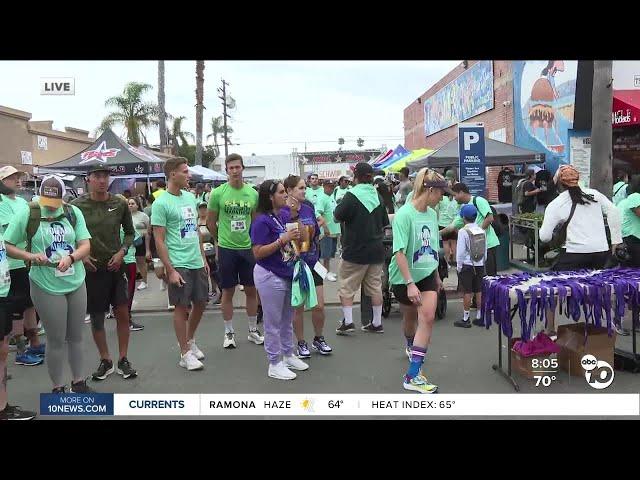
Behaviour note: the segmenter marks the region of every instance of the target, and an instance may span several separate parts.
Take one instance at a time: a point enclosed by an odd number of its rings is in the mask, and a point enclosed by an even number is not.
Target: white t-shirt
[[[622,243],[621,232],[621,217],[620,212],[607,197],[596,190],[583,187],[583,192],[593,195],[596,201],[585,205],[577,205],[573,216],[567,228],[566,253],[592,253],[608,251],[609,247],[606,236],[603,214],[607,215],[607,220],[611,233],[612,244]],[[569,218],[572,202],[568,191],[564,191],[546,207],[543,222],[539,232],[541,242],[547,242],[551,240],[554,229]]]

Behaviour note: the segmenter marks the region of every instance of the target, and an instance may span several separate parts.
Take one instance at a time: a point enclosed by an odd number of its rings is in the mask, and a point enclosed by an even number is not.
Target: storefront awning
[[[623,127],[640,124],[640,90],[614,90],[612,114],[612,125],[614,128],[619,127]]]

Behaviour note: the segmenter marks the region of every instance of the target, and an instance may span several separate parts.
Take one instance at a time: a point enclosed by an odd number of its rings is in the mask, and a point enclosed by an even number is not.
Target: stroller
[[[388,317],[390,313],[392,304],[392,295],[388,272],[393,254],[393,235],[391,225],[384,228],[383,242],[385,249],[385,267],[383,271],[382,281],[383,299],[383,305],[382,314],[384,318]],[[436,317],[441,320],[445,317],[447,309],[447,299],[445,290],[443,288],[438,294],[438,298],[436,310]],[[439,251],[439,260],[438,273],[442,281],[448,277],[448,266],[444,256],[444,252],[441,244]]]

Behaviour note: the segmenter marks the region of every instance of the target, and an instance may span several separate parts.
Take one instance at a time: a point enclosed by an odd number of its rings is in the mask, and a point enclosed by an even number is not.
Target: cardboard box
[[[528,357],[522,356],[520,353],[513,350],[513,346],[515,342],[521,340],[520,338],[512,338],[510,343],[511,347],[510,350],[512,367],[512,371],[520,375],[529,379],[533,379],[537,375],[546,375],[538,372],[542,370],[550,370],[541,366],[542,360],[549,358],[554,358],[556,354],[547,354]],[[539,361],[537,363],[538,367],[534,369],[531,362],[535,359]]]
[[[616,337],[615,330],[610,338],[606,327],[598,328],[590,324],[587,328],[587,335],[585,343],[585,322],[572,324],[560,325],[557,330],[558,336],[556,344],[562,348],[558,355],[558,360],[559,368],[567,372],[572,376],[584,377],[585,372],[581,365],[581,360],[584,355],[590,354],[596,357],[597,360],[608,362],[613,368],[614,364],[614,352]]]

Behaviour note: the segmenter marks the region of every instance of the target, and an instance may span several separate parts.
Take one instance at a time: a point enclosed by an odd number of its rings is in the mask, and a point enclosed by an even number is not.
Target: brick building
[[[460,64],[404,109],[404,117],[405,147],[410,150],[422,148],[438,149],[451,140],[457,137],[457,125],[453,125],[425,137],[425,121],[424,102],[477,63],[479,61],[465,61]],[[513,74],[512,61],[493,61],[493,80],[494,108],[473,117],[461,121],[484,122],[487,137],[514,145],[513,81]],[[494,167],[488,169],[487,183],[489,200],[497,201],[497,179],[500,168]]]

